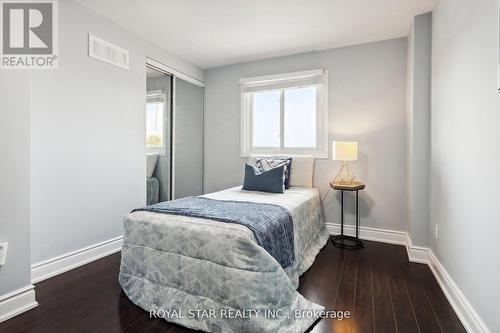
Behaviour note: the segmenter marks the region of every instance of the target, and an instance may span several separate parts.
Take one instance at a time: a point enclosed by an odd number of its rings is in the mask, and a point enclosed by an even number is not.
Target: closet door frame
[[[151,58],[147,57],[146,60],[146,66],[171,76],[171,88],[172,92],[170,100],[171,123],[170,126],[170,149],[171,155],[170,159],[171,163],[170,170],[170,200],[175,200],[175,137],[174,133],[175,119],[176,84],[177,78],[200,87],[205,88],[205,82],[197,79],[187,74],[172,67],[166,65]],[[201,187],[202,193],[205,193],[204,188],[204,112],[204,100],[202,100],[202,105],[203,105],[201,117],[201,125],[202,131],[201,135],[202,139],[201,156]]]

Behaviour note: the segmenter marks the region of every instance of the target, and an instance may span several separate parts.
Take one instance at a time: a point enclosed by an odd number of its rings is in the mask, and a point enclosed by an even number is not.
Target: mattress
[[[238,186],[230,189],[205,195],[209,199],[253,202],[279,205],[289,210],[293,218],[295,263],[285,269],[268,253],[258,245],[251,230],[241,225],[197,218],[140,211],[129,214],[123,223],[125,229],[119,280],[124,291],[131,301],[148,311],[164,313],[184,313],[184,316],[165,316],[166,320],[188,327],[209,332],[304,332],[317,318],[295,317],[296,311],[311,312],[322,310],[322,306],[308,301],[297,292],[299,276],[309,268],[318,252],[327,243],[328,235],[322,218],[319,194],[316,189],[293,187],[281,194],[245,191]],[[232,318],[226,315],[235,311],[254,311],[252,316]],[[188,315],[201,310],[207,310],[210,316]]]

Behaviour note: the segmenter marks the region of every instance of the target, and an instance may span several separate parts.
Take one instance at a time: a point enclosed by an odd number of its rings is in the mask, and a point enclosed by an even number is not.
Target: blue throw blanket
[[[200,197],[187,197],[185,198],[161,203],[134,210],[135,211],[146,211],[166,214],[187,216],[238,224],[248,227],[253,233],[258,244],[262,247],[279,262],[282,267],[285,268],[293,264],[295,259],[294,253],[293,221],[290,212],[286,209],[278,205],[248,202],[228,201],[217,200]]]

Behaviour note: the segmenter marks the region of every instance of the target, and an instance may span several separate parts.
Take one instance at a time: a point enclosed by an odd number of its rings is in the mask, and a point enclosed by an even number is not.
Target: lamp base
[[[355,175],[354,174],[350,168],[347,162],[342,162],[342,165],[340,169],[337,173],[332,183],[336,183],[344,185],[352,185],[355,179]]]

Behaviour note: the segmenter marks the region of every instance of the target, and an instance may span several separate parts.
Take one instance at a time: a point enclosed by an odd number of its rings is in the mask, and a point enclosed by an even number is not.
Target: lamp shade
[[[339,161],[356,161],[358,156],[358,142],[354,141],[332,141],[332,160]]]

